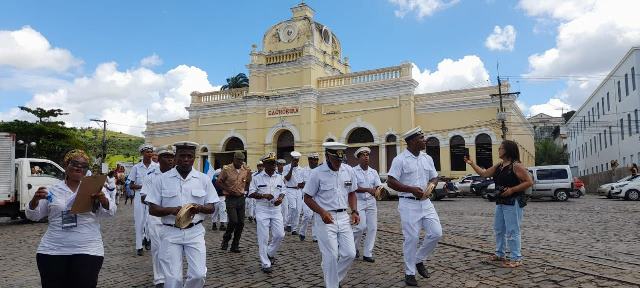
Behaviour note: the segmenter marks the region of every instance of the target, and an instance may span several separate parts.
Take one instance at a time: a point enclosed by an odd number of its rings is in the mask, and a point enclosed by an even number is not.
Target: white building
[[[639,120],[640,98],[640,78],[636,72],[640,67],[640,47],[635,47],[630,50],[606,77],[567,123],[569,163],[575,175],[583,176],[610,170],[612,161],[617,161],[621,167],[627,167],[634,163],[640,162],[640,125]]]

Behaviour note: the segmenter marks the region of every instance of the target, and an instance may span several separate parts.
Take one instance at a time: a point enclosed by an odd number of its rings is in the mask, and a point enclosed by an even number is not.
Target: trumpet
[[[421,198],[421,200],[423,200],[429,198],[432,194],[435,188],[436,188],[436,184],[432,182],[429,182],[426,187],[425,190],[425,192]]]

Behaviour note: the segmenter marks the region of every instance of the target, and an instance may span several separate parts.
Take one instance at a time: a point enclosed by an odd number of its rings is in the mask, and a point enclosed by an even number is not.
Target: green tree
[[[563,148],[556,144],[553,140],[549,139],[546,139],[535,142],[535,161],[536,165],[564,165],[568,164],[568,155]]]
[[[46,158],[56,162],[61,163],[65,153],[72,149],[85,149],[84,143],[79,138],[75,129],[66,127],[59,125],[45,125],[38,123],[33,123],[19,120],[15,120],[10,122],[0,122],[0,131],[12,133],[16,134],[17,139],[23,140],[27,143],[36,142],[37,146],[28,150],[29,154],[28,157]],[[18,146],[16,150],[16,157],[24,157],[24,147]]]
[[[63,125],[64,125],[64,122],[57,121],[53,122],[48,121],[51,120],[48,118],[54,118],[58,117],[62,115],[66,115],[69,113],[64,113],[62,109],[50,109],[46,110],[42,108],[38,107],[34,109],[28,107],[22,106],[18,106],[21,110],[29,113],[35,116],[39,119],[37,123],[43,123],[43,121],[46,117],[47,122]]]
[[[575,110],[572,110],[567,112],[561,115],[564,119],[565,124],[576,112]]]
[[[245,74],[244,73],[240,73],[232,77],[226,79],[227,84],[223,85],[220,90],[226,90],[238,88],[249,87],[249,80]]]

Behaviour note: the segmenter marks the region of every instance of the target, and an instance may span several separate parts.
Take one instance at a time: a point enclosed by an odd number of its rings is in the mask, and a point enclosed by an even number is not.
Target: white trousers
[[[322,257],[322,267],[326,288],[337,288],[342,280],[343,280],[355,257],[355,247],[349,214],[346,212],[330,212],[334,220],[332,224],[325,224],[319,215],[315,216],[313,228],[317,235],[318,239],[318,244]]]
[[[246,214],[247,217],[251,217],[255,218],[256,216],[255,210],[256,204],[256,199],[247,197],[245,200]]]
[[[165,288],[200,288],[204,286],[207,271],[206,264],[206,249],[204,237],[205,231],[204,226],[200,224],[188,229],[181,229],[169,226],[163,225],[161,233],[163,237],[160,248],[161,248],[160,257],[162,269],[165,275]],[[183,254],[186,258],[187,264],[187,277],[183,285]]]
[[[358,197],[357,202],[357,206],[360,219],[360,223],[354,227],[354,240],[356,247],[359,247],[363,233],[366,233],[362,255],[366,257],[372,257],[373,250],[375,243],[377,228],[377,206],[375,198],[371,197],[363,198],[365,197]]]
[[[280,247],[285,234],[281,212],[279,207],[265,205],[261,203],[256,203],[256,215],[257,237],[259,249],[259,255],[261,264],[263,268],[271,267],[271,261],[269,260],[269,256],[274,257]],[[269,241],[269,233],[271,233],[271,241]]]
[[[222,223],[227,223],[228,221],[226,209],[225,198],[224,194],[223,196],[219,196],[220,201],[214,204],[215,210],[211,217],[212,217],[212,223],[216,224],[218,221]]]
[[[302,203],[303,205],[302,196],[302,190],[298,189],[293,189],[287,188],[286,194],[288,205],[288,217],[285,222],[286,226],[292,226],[292,231],[296,231],[302,211]]]
[[[302,207],[303,213],[302,220],[300,223],[298,230],[300,235],[305,236],[306,236],[306,232],[308,227],[313,226],[313,222],[314,214],[315,214],[303,201]],[[313,239],[317,239],[315,229],[312,229],[312,231]]]
[[[403,249],[403,254],[405,265],[405,275],[415,275],[416,271],[415,265],[424,261],[434,250],[442,236],[442,229],[437,212],[429,199],[421,201],[403,198],[399,198],[398,208],[401,220],[403,236],[404,236]],[[421,229],[425,229],[425,236],[419,248],[417,247],[419,240],[419,236]]]
[[[165,282],[165,279],[161,264],[159,257],[160,255],[160,248],[162,237],[161,230],[162,232],[162,224],[154,224],[150,221],[148,224],[148,233],[151,243],[151,252],[153,267],[154,281],[154,285]]]
[[[143,249],[142,240],[147,237],[146,229],[146,225],[148,214],[148,206],[142,203],[141,200],[140,190],[136,190],[134,198],[134,213],[135,235],[135,249]]]
[[[285,197],[283,199],[282,203],[279,205],[281,209],[283,220],[284,222],[287,218],[288,220],[288,211],[289,213],[288,204],[288,198],[286,195],[287,195],[285,192]],[[283,224],[286,226],[286,223]]]

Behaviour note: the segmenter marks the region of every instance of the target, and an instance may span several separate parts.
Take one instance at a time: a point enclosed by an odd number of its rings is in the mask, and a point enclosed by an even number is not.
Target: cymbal
[[[189,210],[196,207],[196,204],[191,203],[182,207],[177,214],[175,222],[175,226],[182,229],[187,227],[192,221],[195,214],[189,213]]]
[[[433,192],[436,187],[436,184],[431,182],[429,182],[421,199],[423,200],[429,198]]]

